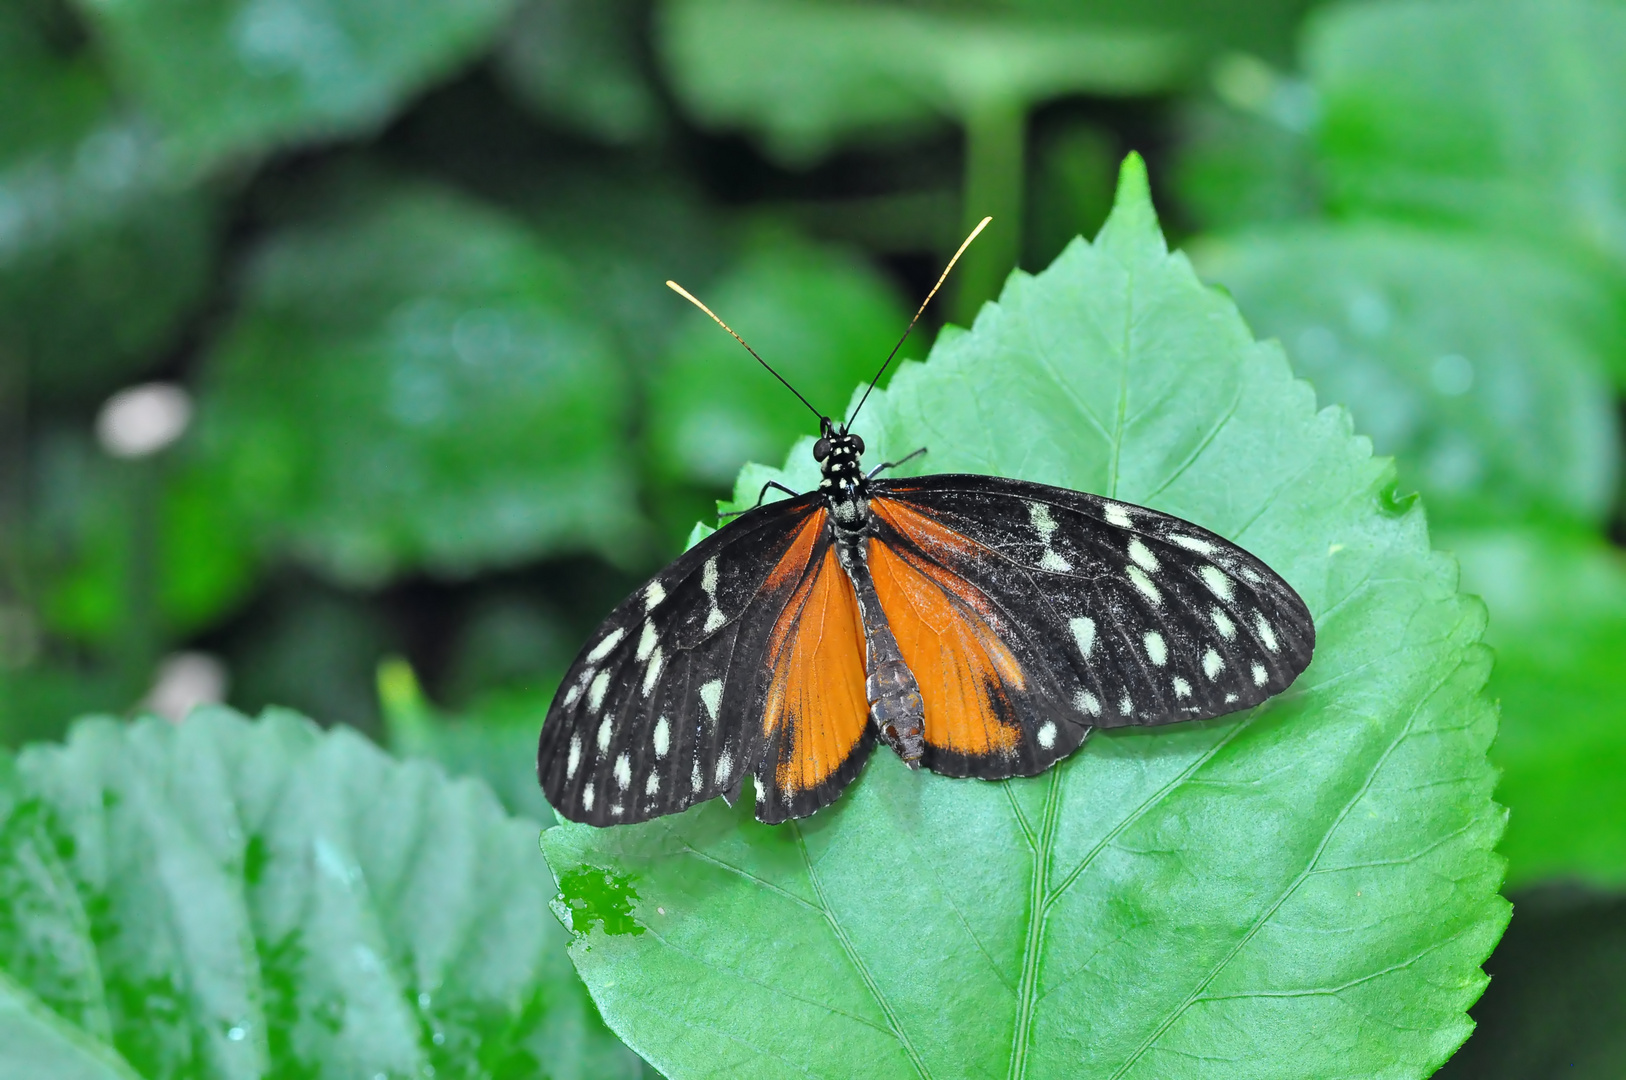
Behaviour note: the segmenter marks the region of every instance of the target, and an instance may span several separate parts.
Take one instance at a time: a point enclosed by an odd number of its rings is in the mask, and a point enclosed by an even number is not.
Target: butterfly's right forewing
[[[762,749],[761,723],[753,714],[766,647],[776,621],[806,574],[824,525],[819,496],[812,494],[762,507],[703,540],[622,603],[588,641],[565,676],[544,723],[538,753],[538,777],[549,802],[568,819],[602,826],[645,820],[724,794],[734,795]]]

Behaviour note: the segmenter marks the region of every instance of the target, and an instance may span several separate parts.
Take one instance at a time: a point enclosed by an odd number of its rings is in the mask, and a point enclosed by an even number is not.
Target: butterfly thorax
[[[906,665],[880,601],[868,565],[868,547],[874,519],[869,504],[869,486],[860,461],[864,447],[861,437],[836,429],[825,420],[822,434],[813,452],[823,469],[820,490],[827,502],[837,557],[854,590],[866,642],[865,683],[870,716],[880,737],[912,767],[917,767],[924,752],[924,702],[914,675]]]

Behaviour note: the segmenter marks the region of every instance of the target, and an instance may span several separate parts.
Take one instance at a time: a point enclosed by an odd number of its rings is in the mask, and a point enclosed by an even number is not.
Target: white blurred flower
[[[169,383],[149,383],[127,388],[112,395],[102,407],[96,421],[96,432],[102,447],[111,455],[122,458],[141,458],[155,453],[174,443],[187,429],[193,413],[192,398],[182,386]]]
[[[227,668],[219,658],[203,652],[178,652],[165,657],[160,663],[154,685],[142,703],[144,709],[173,722],[180,722],[197,706],[223,703],[228,688],[229,680]]]

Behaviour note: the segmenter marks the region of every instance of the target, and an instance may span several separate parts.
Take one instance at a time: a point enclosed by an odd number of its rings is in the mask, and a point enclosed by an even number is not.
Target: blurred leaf
[[[62,737],[71,718],[94,711],[111,712],[127,709],[148,687],[133,681],[113,666],[88,663],[79,657],[67,658],[47,652],[21,667],[0,666],[0,746],[19,746],[27,742]],[[139,673],[144,678],[149,672]]]
[[[457,69],[485,48],[510,14],[515,0],[465,0],[456,4],[318,0],[79,0],[78,8],[102,41],[122,88],[162,122],[169,152],[183,169],[209,169],[229,159],[251,157],[282,146],[331,139],[377,129],[414,94]]]
[[[712,129],[747,129],[761,136],[770,154],[795,165],[813,162],[849,139],[883,140],[947,120],[962,120],[973,110],[995,104],[1022,108],[1068,93],[1142,94],[1171,88],[1183,73],[1188,59],[1184,40],[1172,33],[1085,27],[1071,21],[953,12],[933,13],[903,6],[787,0],[667,0],[658,11],[657,41],[678,96],[698,122]]]
[[[17,803],[0,826],[0,866],[11,902],[0,928],[0,965],[84,1038],[110,1044],[146,1078],[285,1076],[351,1078],[377,1075],[504,1078],[638,1076],[639,1062],[604,1031],[570,971],[546,905],[553,889],[535,847],[535,824],[506,818],[487,789],[420,763],[397,764],[351,731],[322,732],[294,714],[272,712],[253,724],[225,709],[210,709],[177,726],[151,719],[127,726],[99,719],[79,723],[65,746],[35,745],[18,759]],[[12,1066],[10,1043],[0,1049],[0,1073]]]
[[[1508,530],[1448,534],[1441,542],[1457,551],[1463,567],[1463,587],[1484,596],[1492,616],[1487,640],[1497,650],[1497,665],[1488,690],[1501,699],[1503,720],[1491,758],[1503,771],[1496,797],[1510,808],[1510,824],[1501,848],[1509,860],[1509,881],[1516,885],[1555,878],[1614,888],[1626,887],[1626,789],[1618,780],[1626,771],[1626,557],[1590,536]]]
[[[551,685],[571,662],[580,643],[575,631],[548,602],[519,595],[511,588],[501,588],[475,601],[463,618],[440,681],[450,702],[467,704],[491,692],[522,684],[533,687],[540,683]]]
[[[0,1076],[10,1080],[28,1080],[39,1077],[49,1077],[53,1080],[142,1080],[115,1052],[64,1023],[24,989],[0,972],[0,1055]]]
[[[1033,154],[1035,161],[1032,180],[1031,212],[1027,215],[1023,265],[1048,265],[1076,236],[1096,234],[1111,210],[1115,172],[1121,153],[1112,134],[1092,124],[1069,124],[1036,139]],[[960,236],[948,241],[951,252]]]
[[[853,383],[871,379],[905,328],[910,314],[882,277],[854,256],[776,233],[762,236],[734,267],[699,296],[815,407],[835,414]],[[702,484],[725,488],[746,461],[774,458],[792,437],[818,427],[806,407],[702,312],[691,310],[650,390],[650,439],[657,469]],[[671,293],[664,304],[689,306]]]
[[[1484,750],[1495,732],[1495,710],[1478,694],[1489,666],[1480,605],[1457,594],[1451,560],[1430,553],[1421,509],[1389,502],[1393,473],[1292,375],[1278,347],[1256,344],[1233,307],[1163,246],[1138,158],[1129,160],[1113,215],[1093,246],[1078,241],[1038,278],[1017,274],[969,332],[944,333],[927,365],[908,364],[859,422],[873,459],[926,443],[928,469],[1005,473],[1153,504],[1241,541],[1287,576],[1318,615],[1317,659],[1292,692],[1245,716],[1165,730],[1105,733],[1043,777],[992,785],[911,772],[882,752],[843,799],[813,818],[774,829],[717,800],[642,826],[551,828],[543,843],[576,936],[570,953],[612,1027],[672,1078],[726,1075],[783,1076],[1421,1076],[1441,1064],[1471,1029],[1464,1012],[1485,985],[1478,968],[1507,921],[1494,845],[1503,824]],[[812,465],[803,439],[784,477],[805,488]],[[738,490],[754,498],[758,470]]]
[[[1618,423],[1598,357],[1612,297],[1593,280],[1517,244],[1375,223],[1307,225],[1210,240],[1194,253],[1204,275],[1229,287],[1256,332],[1283,341],[1299,373],[1313,381],[1322,399],[1347,405],[1378,451],[1399,458],[1402,482],[1417,485],[1428,498],[1436,520],[1482,519],[1517,521],[1537,512],[1594,521],[1603,519],[1614,496],[1619,452]]]
[[[1227,107],[1217,102],[1204,100],[1186,104],[1182,120],[1183,136],[1173,180],[1180,203],[1203,228],[1218,230],[1263,223],[1274,223],[1312,216],[1320,208],[1320,192],[1313,159],[1314,144],[1306,135],[1269,116]]]
[[[1273,56],[1289,53],[1301,16],[1314,0],[1249,0],[1244,4],[1221,0],[1071,0],[984,0],[978,7],[1017,12],[1035,18],[1087,19],[1097,25],[1173,32],[1187,36],[1195,46],[1206,50],[1245,49]],[[937,6],[951,9],[964,6],[961,0],[932,0]]]
[[[283,581],[248,613],[222,643],[232,681],[228,700],[248,713],[283,703],[332,723],[343,723],[373,734],[381,730],[373,677],[380,659],[403,649],[402,626],[382,606],[352,594],[325,589],[297,580]]]
[[[1307,37],[1306,62],[1324,101],[1323,147],[1329,196],[1346,210],[1370,210],[1489,226],[1598,253],[1626,271],[1626,144],[1618,138],[1626,119],[1626,6],[1588,0],[1502,0],[1492,3],[1395,1],[1335,6],[1312,20]]]
[[[1485,962],[1491,983],[1473,1011],[1478,1027],[1466,1045],[1436,1076],[1436,1080],[1530,1080],[1537,1077],[1562,1077],[1574,1080],[1615,1080],[1626,1071],[1626,1027],[1619,1022],[1626,1013],[1626,900],[1551,890],[1518,894],[1516,916],[1495,953]]]
[[[378,670],[379,694],[389,749],[398,756],[423,758],[437,762],[453,776],[477,776],[489,786],[510,813],[550,825],[558,819],[543,796],[537,780],[536,763],[538,736],[557,684],[557,672],[544,688],[493,696],[455,718],[443,714],[427,701],[410,666],[398,659],[385,662]]]
[[[736,225],[723,211],[708,204],[687,178],[662,165],[616,167],[598,163],[588,166],[573,163],[541,176],[542,194],[530,197],[526,218],[568,258],[586,302],[617,328],[622,349],[643,369],[654,369],[666,351],[673,332],[689,308],[675,303],[663,281],[676,278],[692,289],[704,288],[734,257]]]
[[[499,48],[497,59],[500,71],[522,100],[547,118],[611,144],[630,144],[647,140],[660,129],[663,119],[661,102],[643,67],[644,0],[525,0]]]
[[[181,319],[201,298],[210,271],[214,227],[212,199],[202,191],[180,189],[168,179],[149,126],[113,108],[100,76],[83,61],[59,59],[36,43],[14,43],[9,56],[0,56],[0,351],[26,363],[34,391],[50,397],[100,394],[145,365],[174,337]]]
[[[106,645],[137,617],[168,636],[182,636],[209,624],[243,599],[253,583],[257,567],[250,539],[207,481],[195,471],[173,461],[118,461],[109,457],[78,432],[48,431],[38,440],[33,502],[29,522],[41,611],[50,629],[78,641]],[[131,612],[139,591],[152,587],[153,612]],[[151,529],[153,550],[144,553],[139,538]]]
[[[292,230],[271,242],[254,265],[242,313],[211,357],[200,407],[201,451],[240,510],[278,545],[340,581],[370,585],[414,568],[454,577],[562,551],[590,550],[625,558],[641,541],[625,444],[628,395],[622,364],[598,322],[586,313],[570,267],[520,224],[449,194],[420,190],[379,195],[344,220]]]

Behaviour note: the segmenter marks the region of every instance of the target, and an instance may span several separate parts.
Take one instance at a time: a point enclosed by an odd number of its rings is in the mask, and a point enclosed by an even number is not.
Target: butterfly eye
[[[862,454],[865,452],[865,446],[861,437],[855,434],[850,437],[857,453]]]
[[[821,437],[815,443],[813,450],[813,455],[816,460],[821,462],[829,456],[830,450],[830,443],[828,438]]]

